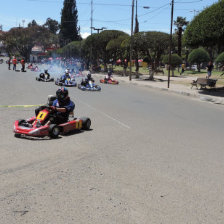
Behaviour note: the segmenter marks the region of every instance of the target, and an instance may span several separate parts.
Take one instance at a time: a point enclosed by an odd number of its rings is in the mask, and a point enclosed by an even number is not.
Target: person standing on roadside
[[[15,56],[13,56],[12,62],[13,66],[13,70],[17,71],[16,70],[16,68],[17,60]]]
[[[184,73],[185,69],[185,63],[182,63],[181,67],[181,71],[180,75],[182,75]]]
[[[23,57],[20,62],[22,66],[21,71],[24,72],[25,72],[25,59]]]
[[[213,68],[214,67],[212,61],[209,61],[208,65],[206,66],[207,70],[207,77],[205,77],[209,79],[211,77]]]
[[[8,62],[8,70],[11,70],[11,57],[9,57]]]

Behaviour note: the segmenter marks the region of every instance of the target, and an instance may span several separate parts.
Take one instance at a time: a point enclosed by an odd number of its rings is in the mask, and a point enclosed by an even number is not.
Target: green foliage
[[[116,51],[117,50],[122,48],[121,44],[123,44],[121,43],[129,37],[129,35],[127,34],[125,34],[118,37],[118,38],[110,40],[107,45],[106,48],[107,51],[114,50]]]
[[[196,47],[203,46],[208,48],[209,47],[214,48],[212,47],[217,46],[219,50],[223,49],[224,47],[224,41],[223,43],[224,35],[224,0],[220,0],[220,1],[207,8],[195,17],[187,27],[184,36],[185,43],[189,46],[194,48]]]
[[[99,59],[103,60],[105,66],[107,62],[108,63],[111,58],[116,58],[116,54],[118,53],[119,47],[119,42],[123,42],[124,37],[119,36],[128,36],[127,34],[121,31],[113,30],[105,30],[98,34],[91,34],[93,35],[87,37],[83,45],[83,51],[86,56],[90,56],[91,52],[91,48],[92,50],[92,56],[91,60],[93,64],[94,63]],[[113,40],[117,40],[115,42],[111,41]],[[121,38],[120,40],[119,37]]]
[[[127,34],[123,34],[125,35],[122,35],[115,39],[110,40],[107,45],[106,48],[107,52],[110,52],[110,54],[115,62],[117,60],[119,59],[124,60],[127,56],[127,52],[126,48],[122,47],[123,40],[124,41],[130,36]]]
[[[186,22],[186,17],[182,18],[184,17],[177,17],[177,19],[178,20],[174,21],[174,26],[175,24],[177,28],[178,42],[178,55],[181,56],[182,44],[182,34],[189,22],[187,20]]]
[[[178,55],[176,54],[172,54],[171,57],[171,67],[175,68],[175,67],[179,66],[182,62],[182,58]],[[165,55],[164,57],[163,55],[163,60],[162,60],[164,64],[169,64],[169,55]]]
[[[189,54],[188,59],[188,61],[191,63],[195,63],[199,64],[204,62],[208,62],[209,60],[209,54],[202,48],[197,48],[199,49],[195,49]]]
[[[56,34],[59,29],[59,23],[57,21],[50,18],[47,18],[47,19],[44,25],[43,26],[48,29],[51,33]]]
[[[26,58],[27,59],[28,59],[31,52],[32,47],[36,44],[46,47],[56,42],[55,41],[54,35],[50,33],[47,29],[41,26],[35,25],[36,26],[32,26],[25,28],[13,28],[7,32],[4,33],[2,37],[3,42],[6,47],[7,51],[11,54],[16,54],[14,53],[19,52],[21,56]]]
[[[154,31],[151,31],[147,32],[140,32],[134,35],[133,40],[133,48],[137,51],[138,51],[143,55],[147,56],[148,60],[147,61],[152,64],[151,65],[152,69],[156,68],[159,64],[162,54],[164,54],[168,48],[169,46],[169,34],[161,32]]]
[[[178,19],[174,21],[174,25],[178,27],[176,28],[181,28],[183,32],[185,26],[187,26],[189,22],[187,20],[186,22],[186,17],[182,17],[178,16],[177,18]]]
[[[76,5],[76,0],[64,0],[64,5],[61,14],[61,23],[59,37],[60,35],[60,43],[63,47],[64,46],[70,42],[77,40],[80,40],[79,31],[79,29],[77,25],[78,23],[78,13]]]
[[[28,23],[28,27],[38,26],[36,25],[38,25],[36,21],[34,20],[31,21],[33,22]]]
[[[216,59],[216,63],[224,65],[224,52],[221,53],[221,55],[220,53]]]

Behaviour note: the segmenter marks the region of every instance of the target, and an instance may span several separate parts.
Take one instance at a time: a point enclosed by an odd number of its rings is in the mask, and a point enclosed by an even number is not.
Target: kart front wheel
[[[51,124],[49,128],[49,136],[52,138],[57,138],[60,133],[60,128],[55,124]]]
[[[87,130],[89,130],[91,125],[91,120],[90,119],[86,117],[83,117],[79,119],[82,120],[82,129]]]
[[[21,134],[17,133],[16,133],[13,135],[17,138],[20,138],[21,136]]]

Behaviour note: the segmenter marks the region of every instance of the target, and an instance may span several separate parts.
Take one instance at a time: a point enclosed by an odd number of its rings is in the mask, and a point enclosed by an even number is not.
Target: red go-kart
[[[43,137],[48,136],[52,138],[57,138],[59,134],[65,134],[71,131],[76,130],[82,130],[80,129],[86,130],[90,129],[91,124],[91,120],[89,118],[85,117],[79,118],[75,118],[65,123],[57,125],[50,122],[47,122],[53,120],[53,116],[57,113],[53,110],[52,110],[50,106],[44,106],[42,110],[40,111],[36,117],[35,116],[27,120],[16,120],[14,124],[14,129],[15,137],[27,136],[38,137]]]
[[[105,79],[101,79],[100,82],[101,83],[108,84],[112,84],[116,85],[120,83],[119,82],[115,80],[111,79],[103,78]]]

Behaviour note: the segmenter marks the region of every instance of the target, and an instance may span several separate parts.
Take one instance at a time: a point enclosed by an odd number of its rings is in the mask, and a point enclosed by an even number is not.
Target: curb
[[[167,91],[172,92],[172,93],[181,95],[190,97],[197,98],[202,101],[207,102],[213,103],[215,104],[224,105],[224,98],[222,97],[215,97],[202,95],[198,93],[190,93],[188,92],[175,90],[162,87],[155,86],[142,84],[134,81],[135,82],[127,80],[119,79],[119,77],[115,77],[118,78],[119,82],[128,83],[134,85],[136,85],[146,87],[163,91]],[[100,76],[104,77],[106,75],[100,74],[98,74],[94,73],[98,76]]]

